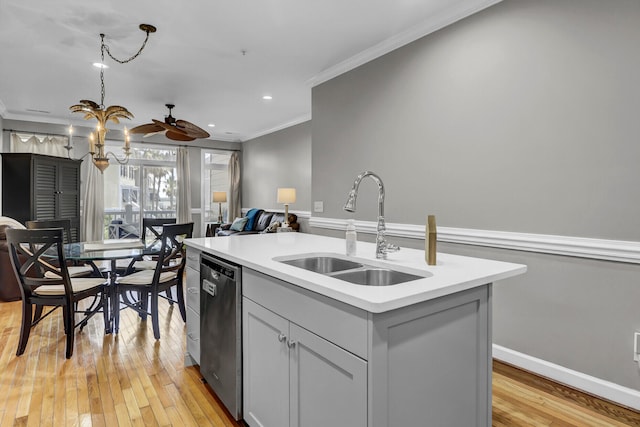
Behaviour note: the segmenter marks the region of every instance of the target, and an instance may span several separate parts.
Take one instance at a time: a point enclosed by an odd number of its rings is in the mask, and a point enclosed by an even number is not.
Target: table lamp
[[[285,217],[283,227],[287,228],[289,227],[288,218],[288,205],[291,203],[295,203],[296,199],[296,188],[277,188],[277,203],[282,203],[285,207]]]
[[[218,222],[221,223],[223,222],[223,218],[221,208],[221,204],[226,202],[227,201],[227,197],[226,192],[222,191],[223,192],[215,191],[214,191],[212,196],[213,202],[215,202],[219,203],[219,209]]]

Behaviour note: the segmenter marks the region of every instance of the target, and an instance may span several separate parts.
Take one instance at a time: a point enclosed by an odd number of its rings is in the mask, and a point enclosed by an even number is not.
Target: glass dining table
[[[102,274],[100,268],[96,266],[96,262],[109,261],[108,275],[109,281],[109,285],[107,286],[106,299],[107,320],[105,326],[105,333],[109,334],[113,332],[113,322],[115,311],[119,309],[119,301],[115,289],[117,277],[117,271],[116,264],[118,260],[128,259],[135,260],[140,260],[146,255],[153,255],[159,253],[160,247],[158,240],[152,243],[146,244],[139,239],[109,239],[109,240],[86,242],[69,243],[64,245],[63,250],[66,259],[75,262],[86,262],[93,266],[95,273]]]

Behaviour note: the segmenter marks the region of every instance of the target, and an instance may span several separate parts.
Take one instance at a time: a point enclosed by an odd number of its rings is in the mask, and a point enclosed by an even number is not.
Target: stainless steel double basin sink
[[[424,278],[432,276],[430,272],[421,272],[421,275],[413,274],[385,267],[370,265],[356,261],[340,258],[336,256],[326,255],[308,255],[297,258],[287,259],[280,259],[277,261],[310,271],[332,277],[359,285],[374,286],[385,286],[394,285]]]

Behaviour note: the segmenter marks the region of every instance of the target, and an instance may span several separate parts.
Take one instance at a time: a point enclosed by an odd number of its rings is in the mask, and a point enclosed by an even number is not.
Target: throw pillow
[[[262,232],[265,233],[272,233],[276,232],[278,227],[280,227],[281,223],[277,221],[272,223]]]
[[[250,231],[254,229],[255,222],[257,217],[259,213],[263,211],[262,209],[254,208],[253,208],[248,211],[246,215],[247,221],[245,228],[246,231]]]
[[[231,230],[238,231],[243,231],[244,228],[248,220],[245,216],[241,218],[235,218],[230,228]]]

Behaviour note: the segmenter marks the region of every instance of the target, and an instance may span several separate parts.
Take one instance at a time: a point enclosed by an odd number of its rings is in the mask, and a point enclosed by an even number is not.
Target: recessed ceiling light
[[[265,95],[261,98],[264,100],[271,100],[273,99],[271,95]]]
[[[92,64],[94,65],[93,66],[97,68],[101,68],[105,69],[110,67],[109,66],[103,63],[96,62]]]
[[[211,128],[215,127],[215,124],[211,123],[207,125],[209,126],[207,127],[211,127]]]

